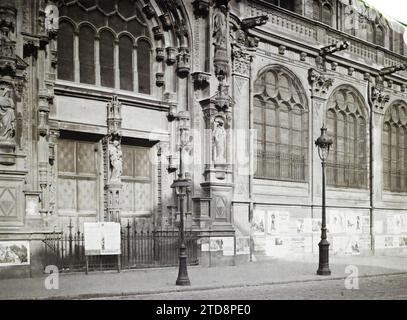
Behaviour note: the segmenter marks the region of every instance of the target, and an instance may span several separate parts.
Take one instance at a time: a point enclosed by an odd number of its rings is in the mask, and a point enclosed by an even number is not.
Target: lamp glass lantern
[[[333,143],[333,141],[327,134],[327,129],[324,124],[321,130],[321,134],[315,142],[315,144],[318,148],[318,152],[320,159],[325,163],[327,159],[329,154],[330,149]]]

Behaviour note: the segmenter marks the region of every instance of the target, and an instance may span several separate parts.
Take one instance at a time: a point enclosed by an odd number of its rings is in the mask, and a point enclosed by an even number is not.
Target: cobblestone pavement
[[[359,289],[350,290],[345,288],[345,284],[344,280],[332,280],[301,282],[282,284],[253,286],[234,288],[195,291],[129,296],[125,297],[109,298],[107,299],[140,300],[215,300],[221,299],[232,300],[293,300],[346,299],[346,300],[375,299],[388,299],[407,300],[407,274],[401,275],[379,276],[359,278]]]

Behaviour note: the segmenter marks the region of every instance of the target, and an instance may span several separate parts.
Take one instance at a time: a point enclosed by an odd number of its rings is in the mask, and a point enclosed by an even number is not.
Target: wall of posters
[[[0,241],[0,267],[8,266],[29,265],[30,263],[30,246],[28,241]]]
[[[108,222],[101,222],[97,223],[89,222],[85,222],[84,225],[85,254],[86,255],[114,255],[122,253],[121,252],[120,223]]]
[[[252,229],[254,234],[257,235],[264,235],[265,231],[265,212],[260,210],[255,210],[253,214],[252,225]]]
[[[236,253],[237,255],[250,254],[250,237],[236,237]]]

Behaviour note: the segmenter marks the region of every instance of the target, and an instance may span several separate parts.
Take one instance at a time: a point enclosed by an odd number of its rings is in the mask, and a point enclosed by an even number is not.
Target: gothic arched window
[[[259,178],[294,181],[307,181],[308,177],[308,110],[306,98],[303,90],[298,80],[287,71],[280,67],[274,67],[261,74],[255,83],[254,110],[254,128],[257,132],[257,168],[255,176]]]
[[[94,55],[95,45],[95,32],[93,28],[89,26],[85,25],[80,27],[79,32],[79,50],[80,72],[80,83],[95,84],[95,59]]]
[[[283,8],[288,10],[293,11],[295,10],[295,0],[266,0],[266,2],[268,2]]]
[[[60,10],[60,28],[58,38],[58,78],[62,80],[73,81],[105,87],[139,92],[145,94],[150,94],[151,70],[151,43],[148,39],[149,33],[147,26],[143,20],[143,15],[134,1],[130,0],[112,0],[106,1],[86,0],[73,0],[66,4],[62,4]]]
[[[327,161],[327,184],[333,186],[340,187],[367,188],[367,136],[366,113],[364,109],[362,101],[353,89],[342,88],[335,91],[329,99],[326,118],[328,133],[333,139],[333,145]]]
[[[385,35],[385,34],[384,30],[382,26],[377,25],[375,31],[375,44],[379,45],[380,46],[384,46],[385,44],[385,39],[384,41]]]
[[[73,49],[74,35],[74,29],[71,23],[62,20],[59,26],[58,45],[58,59],[59,63],[58,70],[58,78],[64,80],[70,81],[74,81],[74,72],[73,68],[74,62],[74,53]]]
[[[398,103],[395,103],[389,107],[385,114],[382,138],[383,173],[384,186],[384,190],[396,192],[407,192],[407,105],[402,102]]]
[[[138,49],[137,51],[138,55],[137,57],[138,67],[138,80],[139,92],[144,93],[150,93],[150,51],[151,51],[149,43],[145,40],[140,40],[137,45]]]
[[[332,26],[332,16],[333,16],[331,3],[327,0],[313,0],[313,6],[312,4],[313,12],[313,19],[319,21],[326,24],[330,26]]]

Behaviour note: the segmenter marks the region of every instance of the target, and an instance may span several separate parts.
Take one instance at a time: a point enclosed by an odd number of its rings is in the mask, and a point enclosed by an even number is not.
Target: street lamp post
[[[331,273],[329,266],[329,243],[327,240],[326,217],[326,210],[325,187],[326,189],[325,175],[326,161],[328,157],[330,148],[333,143],[332,139],[326,135],[327,129],[324,124],[321,129],[321,135],[315,142],[315,144],[318,148],[318,153],[321,160],[322,166],[322,213],[321,236],[321,240],[319,244],[319,267],[317,271],[317,275],[330,275]]]
[[[191,179],[185,177],[183,169],[183,151],[184,147],[188,144],[188,127],[187,123],[189,119],[186,114],[180,114],[175,117],[179,122],[180,138],[179,155],[179,159],[178,178],[174,180],[171,186],[174,189],[178,199],[180,219],[179,228],[180,241],[179,252],[179,267],[178,276],[176,281],[176,285],[185,286],[190,285],[190,281],[188,276],[187,267],[187,257],[185,241],[184,224],[184,207],[185,197],[187,193],[187,189],[190,189],[192,187],[192,183]],[[169,168],[168,171],[173,172],[173,168]]]

